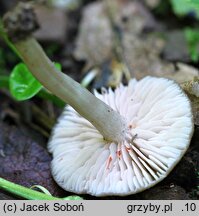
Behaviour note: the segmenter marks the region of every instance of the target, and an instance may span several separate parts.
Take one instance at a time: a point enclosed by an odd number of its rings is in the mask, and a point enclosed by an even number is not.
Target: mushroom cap
[[[179,161],[186,151],[189,145],[193,131],[193,125],[191,105],[188,99],[181,89],[174,81],[163,78],[146,77],[139,81],[132,79],[127,86],[121,85],[113,91],[109,88],[108,90],[103,90],[101,95],[96,91],[94,92],[96,96],[122,115],[126,120],[130,129],[133,138],[132,142],[125,141],[121,143],[107,142],[93,125],[88,121],[77,113],[72,107],[68,106],[65,109],[53,131],[48,147],[53,156],[52,165],[52,173],[56,181],[63,189],[80,194],[87,193],[96,196],[118,195],[122,196],[137,193],[151,187],[164,179]],[[95,109],[94,103],[91,109]]]

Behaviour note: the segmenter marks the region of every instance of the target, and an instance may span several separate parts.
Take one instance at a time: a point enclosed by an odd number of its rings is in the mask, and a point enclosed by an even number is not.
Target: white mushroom
[[[78,83],[66,75],[57,70],[35,39],[31,37],[31,33],[37,26],[34,17],[34,13],[30,9],[29,5],[21,3],[14,11],[7,14],[4,18],[4,26],[9,37],[13,43],[16,50],[34,76],[51,92],[70,105],[65,110],[54,130],[53,134],[49,143],[49,150],[53,153],[52,170],[55,179],[60,186],[69,191],[80,193],[88,193],[96,196],[115,195],[124,195],[136,193],[152,186],[163,179],[172,169],[184,154],[188,147],[192,135],[193,125],[191,106],[188,99],[179,87],[172,81],[162,78],[156,78],[148,77],[141,80],[142,81],[131,80],[127,87],[121,85],[113,92],[111,89],[102,91],[102,95],[95,92],[96,97]],[[26,17],[28,11],[28,29],[24,28],[24,23],[22,18]],[[17,27],[13,29],[13,19]]]
[[[156,184],[166,177],[183,156],[189,145],[193,129],[193,125],[191,107],[189,101],[178,85],[172,81],[164,78],[147,77],[139,81],[131,80],[127,86],[120,85],[114,92],[111,89],[102,91],[102,95],[95,91],[95,96],[106,103],[122,116],[123,116],[129,128],[132,139],[128,139],[118,142],[104,140],[102,135],[98,131],[89,121],[82,117],[71,107],[67,105],[54,130],[49,145],[49,150],[53,153],[52,170],[53,176],[58,184],[66,190],[78,193],[86,193],[97,196],[116,195],[124,195],[133,194],[144,190]],[[95,109],[95,103],[92,109]]]

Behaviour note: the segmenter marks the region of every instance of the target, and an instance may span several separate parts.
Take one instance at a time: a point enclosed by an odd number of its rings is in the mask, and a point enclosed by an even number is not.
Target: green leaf
[[[31,98],[35,95],[41,90],[42,86],[33,76],[30,72],[26,65],[22,63],[18,63],[14,68],[11,73],[9,81],[10,91],[12,95],[15,99],[20,101],[29,99]]]
[[[199,60],[199,30],[197,29],[186,28],[184,31],[186,40],[188,45],[189,53],[193,62],[198,62]]]
[[[199,20],[199,1],[197,0],[170,0],[171,2],[172,7],[175,14],[179,16],[185,16],[189,14],[190,13],[194,13]]]
[[[41,83],[40,85],[40,82],[36,80],[27,67],[24,63],[20,63],[16,65],[12,71],[9,79],[9,83],[10,91],[12,95],[16,100],[21,101],[29,99],[38,94],[43,87]],[[59,70],[61,70],[61,66],[59,63],[55,63],[55,67]]]

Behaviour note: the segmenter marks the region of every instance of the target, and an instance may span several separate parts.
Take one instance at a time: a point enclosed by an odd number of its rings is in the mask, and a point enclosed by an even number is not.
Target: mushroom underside
[[[52,173],[57,183],[66,190],[80,194],[87,193],[95,196],[118,195],[122,196],[139,192],[153,186],[167,176],[168,174],[183,156],[189,145],[193,129],[192,113],[190,103],[188,99],[178,85],[172,81],[164,78],[147,77],[139,81],[132,79],[127,86],[121,85],[113,91],[113,89],[103,90],[101,94],[96,91],[94,92],[96,97],[103,101],[125,118],[132,136],[132,141],[125,140],[119,143],[105,141],[102,136],[91,123],[81,116],[71,107],[67,106],[54,129],[48,145],[49,151],[53,154],[52,167]],[[91,109],[95,109],[94,104]]]

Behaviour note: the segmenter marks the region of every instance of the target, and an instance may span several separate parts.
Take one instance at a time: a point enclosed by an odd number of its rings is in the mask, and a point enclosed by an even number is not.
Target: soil
[[[6,179],[30,188],[33,185],[41,185],[48,189],[54,196],[64,197],[72,194],[61,189],[53,180],[50,170],[51,155],[48,153],[46,145],[53,125],[62,110],[51,102],[37,97],[35,97],[30,100],[22,102],[17,102],[10,94],[8,90],[1,88],[0,94],[0,176]],[[186,154],[166,179],[152,188],[141,193],[124,197],[104,197],[100,199],[195,199],[199,199],[199,194],[197,188],[199,184],[199,127],[195,126],[194,134],[189,148]],[[42,38],[41,43],[48,54],[53,61],[58,62],[62,65],[62,70],[74,79],[80,82],[88,70],[94,66],[87,59],[76,58],[74,54],[76,47],[76,43],[79,33],[84,9],[91,3],[95,3],[95,0],[91,1],[82,1],[83,3],[72,11],[65,11],[67,23],[68,23],[66,30],[60,37],[64,37],[64,41],[53,37],[53,41],[49,41],[48,39]],[[166,32],[169,37],[169,41],[162,50],[153,55],[158,55],[155,61],[159,61],[160,65],[167,63],[175,65],[177,60],[196,67],[198,65],[190,60],[184,38],[182,38],[182,32],[178,30],[187,25],[193,24],[192,19],[188,18],[184,20],[177,19],[174,15],[167,18],[167,13],[161,13],[153,9],[148,8],[144,0],[143,3],[147,12],[147,17],[152,17],[153,23],[153,28],[145,26],[145,31],[142,31],[142,37],[139,38],[139,43],[144,43],[146,35],[154,29],[160,32]],[[110,67],[111,58],[104,60],[98,65],[101,69],[101,74],[87,87],[91,90],[93,87],[98,88],[109,85]],[[6,46],[1,40],[1,51],[4,57],[4,61],[0,63],[0,68],[3,69],[3,74],[9,74],[13,67],[19,60]],[[0,189],[0,199],[21,199],[19,198]],[[2,16],[12,6],[6,3],[11,1],[2,0],[3,4],[0,12]],[[176,37],[176,32],[181,39],[176,46],[184,52],[176,50],[172,52],[174,37]],[[81,195],[86,199],[99,199],[90,195]],[[45,117],[50,124],[41,122],[41,115]],[[169,24],[171,19],[174,20],[173,25]],[[171,13],[170,6],[167,10]],[[128,19],[123,17],[124,21]]]

